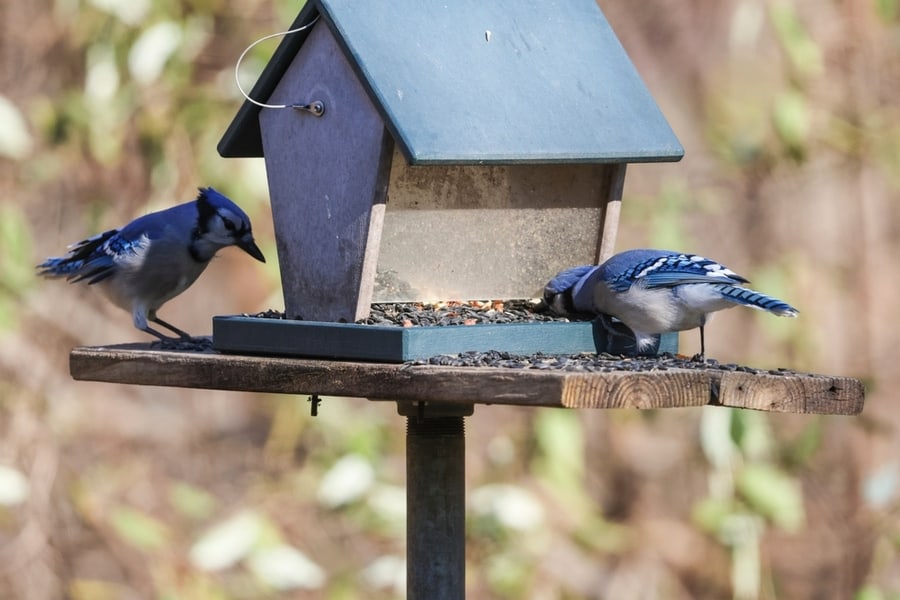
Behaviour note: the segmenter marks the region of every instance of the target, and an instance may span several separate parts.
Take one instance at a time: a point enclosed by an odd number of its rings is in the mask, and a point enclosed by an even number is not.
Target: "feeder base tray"
[[[213,318],[213,349],[222,352],[400,363],[445,354],[493,350],[521,354],[575,354],[585,352],[607,352],[615,354],[630,354],[634,352],[634,341],[627,329],[611,331],[599,321],[583,322],[548,322],[404,327],[335,323],[238,316],[219,316]],[[677,352],[678,334],[664,334],[650,353]]]

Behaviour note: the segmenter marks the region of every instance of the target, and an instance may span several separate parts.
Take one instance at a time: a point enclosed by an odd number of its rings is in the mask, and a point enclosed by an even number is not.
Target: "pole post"
[[[407,598],[411,600],[463,600],[465,596],[465,453],[464,416],[472,414],[473,406],[440,406],[413,403],[398,405],[399,413],[407,416],[406,460],[407,464]]]

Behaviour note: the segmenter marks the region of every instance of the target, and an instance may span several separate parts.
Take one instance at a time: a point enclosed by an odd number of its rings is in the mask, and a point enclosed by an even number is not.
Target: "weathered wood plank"
[[[720,373],[719,396],[719,405],[778,412],[851,415],[861,413],[864,397],[864,386],[860,380],[846,377],[813,376],[808,374],[782,375],[755,374],[736,372]]]
[[[671,369],[666,371],[595,373],[586,374],[574,373],[567,377],[560,402],[562,406],[573,408],[632,408],[645,409],[696,406],[702,406],[710,402],[710,374],[704,371],[682,370]]]
[[[608,171],[609,179],[604,204],[601,235],[601,239],[595,260],[595,264],[602,264],[614,254],[621,211],[621,206],[627,167],[627,163],[621,163],[616,165]]]
[[[782,412],[853,415],[862,411],[864,399],[863,384],[857,379],[804,374],[770,375],[709,370],[670,369],[662,371],[591,373],[544,370],[423,366],[234,355],[227,354],[149,350],[146,345],[134,344],[109,347],[79,347],[70,352],[70,371],[75,379],[129,384],[297,394],[316,394],[367,398],[465,404],[495,404],[579,408],[669,408],[710,404]]]

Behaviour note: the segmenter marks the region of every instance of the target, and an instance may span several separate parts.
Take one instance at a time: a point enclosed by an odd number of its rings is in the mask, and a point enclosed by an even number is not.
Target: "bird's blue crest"
[[[547,283],[544,289],[544,300],[549,304],[558,306],[557,311],[583,313],[589,312],[593,309],[592,296],[592,282],[599,270],[599,265],[583,265],[561,271],[551,281]]]
[[[212,187],[198,188],[199,192],[197,199],[196,199],[202,215],[205,209],[214,213],[220,209],[226,209],[241,217],[244,221],[249,222],[249,218],[243,210],[230,199],[216,190]]]
[[[556,294],[564,292],[574,287],[589,273],[598,267],[595,265],[582,265],[562,271],[555,276],[545,287],[545,292]]]

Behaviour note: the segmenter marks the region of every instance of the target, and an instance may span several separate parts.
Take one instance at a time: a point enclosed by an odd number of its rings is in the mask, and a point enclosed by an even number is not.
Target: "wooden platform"
[[[115,383],[296,394],[313,394],[367,398],[371,400],[412,401],[458,404],[492,404],[576,408],[662,408],[713,405],[792,413],[855,415],[862,411],[865,391],[860,379],[808,374],[772,375],[710,369],[674,369],[653,371],[596,373],[481,367],[409,366],[405,365],[220,354],[213,352],[151,350],[145,343],[103,347],[77,347],[70,354],[70,372],[75,379]]]

